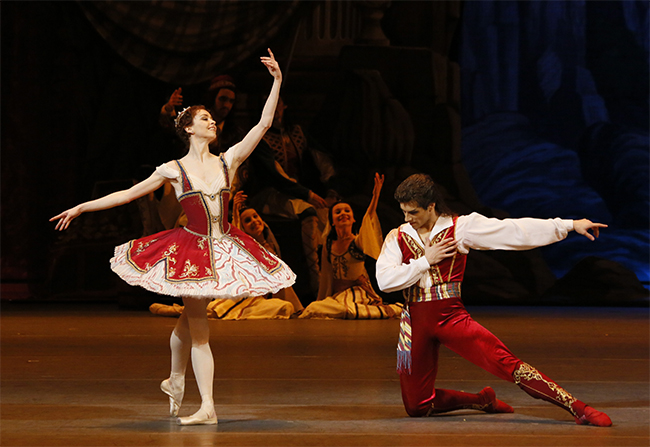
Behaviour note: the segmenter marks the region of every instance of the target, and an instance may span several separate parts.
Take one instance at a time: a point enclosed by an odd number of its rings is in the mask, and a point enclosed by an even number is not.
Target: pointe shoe
[[[485,387],[482,391],[478,393],[487,403],[480,408],[483,411],[487,413],[513,413],[514,409],[509,405],[503,402],[496,398],[496,394],[491,387]]]
[[[205,410],[201,409],[193,415],[186,417],[181,417],[177,418],[177,424],[182,426],[195,425],[215,425],[218,423],[218,419],[216,413],[213,408],[211,413]]]
[[[595,426],[608,427],[612,425],[612,421],[606,414],[595,409],[589,406],[585,406],[583,413],[580,417],[575,417],[575,420],[578,425],[586,425],[590,424]]]
[[[165,394],[169,396],[170,410],[170,417],[174,417],[178,416],[184,394],[184,385],[179,389],[173,383],[169,378],[161,382],[160,388]]]

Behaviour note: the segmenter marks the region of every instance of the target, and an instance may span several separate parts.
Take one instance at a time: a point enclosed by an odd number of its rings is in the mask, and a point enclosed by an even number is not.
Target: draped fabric
[[[157,79],[174,84],[195,84],[206,80],[218,72],[225,72],[249,57],[256,51],[263,48],[297,10],[299,0],[277,2],[251,1],[152,1],[78,1],[79,5],[96,30],[117,53],[132,65]]]

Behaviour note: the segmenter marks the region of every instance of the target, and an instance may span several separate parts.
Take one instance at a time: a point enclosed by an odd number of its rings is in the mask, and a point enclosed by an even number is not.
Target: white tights
[[[209,343],[209,327],[206,309],[210,299],[183,298],[184,309],[170,338],[171,358],[171,371],[170,378],[175,385],[180,386],[184,379],[188,360],[191,358],[194,373],[202,400],[201,409],[198,411],[211,415],[215,415],[213,397],[214,362]]]

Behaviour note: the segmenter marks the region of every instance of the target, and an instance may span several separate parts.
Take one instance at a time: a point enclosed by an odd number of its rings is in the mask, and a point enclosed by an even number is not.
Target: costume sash
[[[414,299],[406,301],[404,308],[401,314],[400,327],[397,350],[397,372],[401,374],[411,374],[411,338],[412,330],[409,304],[412,302],[422,302],[433,301],[455,297],[461,298],[461,282],[452,282],[436,285],[427,289],[419,289],[427,292],[418,296]]]
[[[412,359],[411,352],[411,322],[410,311],[408,303],[406,303],[401,313],[399,339],[398,337],[397,356],[397,372],[400,374],[411,374]]]

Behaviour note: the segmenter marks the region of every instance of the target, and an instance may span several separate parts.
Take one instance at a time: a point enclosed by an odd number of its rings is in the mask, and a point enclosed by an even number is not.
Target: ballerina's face
[[[216,138],[216,128],[217,130],[216,122],[212,118],[210,114],[207,110],[202,109],[197,112],[194,117],[192,123],[190,127],[191,131],[190,134],[200,138],[206,138],[210,140],[210,141]]]
[[[245,210],[241,213],[240,218],[245,233],[246,233],[252,237],[259,237],[262,233],[264,229],[264,222],[255,210],[251,208]]]
[[[352,225],[355,221],[354,217],[353,212],[349,204],[345,203],[338,203],[333,206],[331,210],[332,218],[332,225],[335,227],[339,226]]]

